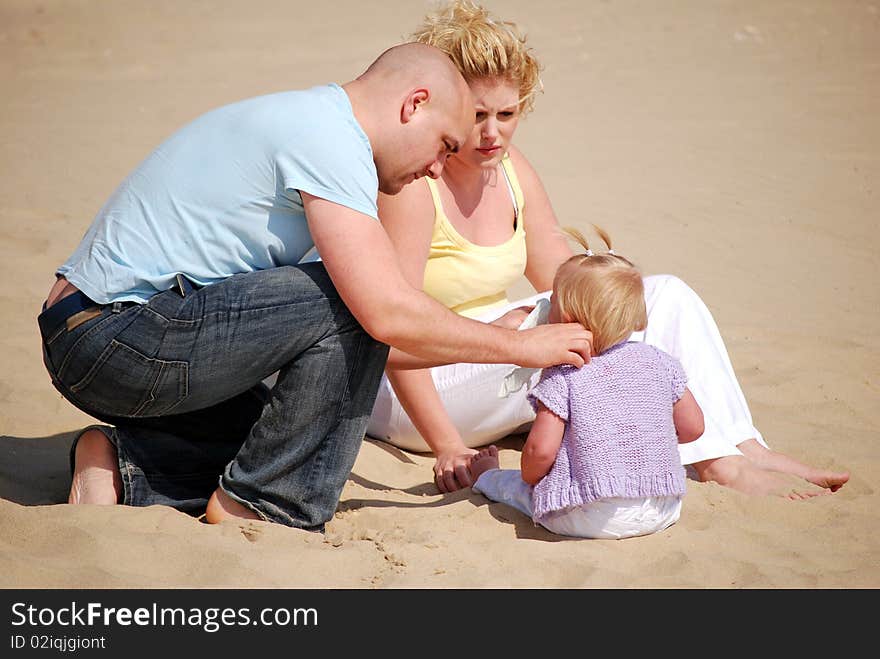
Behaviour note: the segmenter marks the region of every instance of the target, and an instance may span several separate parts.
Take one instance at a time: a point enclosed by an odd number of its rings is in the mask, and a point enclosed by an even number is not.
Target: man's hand
[[[516,332],[521,345],[521,355],[515,363],[524,367],[543,368],[561,364],[569,364],[579,368],[590,361],[592,349],[592,333],[578,323],[554,323]]]
[[[454,451],[438,454],[434,466],[434,480],[439,490],[444,493],[452,492],[472,485],[473,481],[468,466],[471,457],[477,454],[478,450],[467,448],[461,448]]]

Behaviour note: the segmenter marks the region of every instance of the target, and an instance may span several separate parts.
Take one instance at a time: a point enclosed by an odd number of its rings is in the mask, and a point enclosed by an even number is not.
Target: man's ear
[[[429,90],[422,88],[411,90],[407,96],[401,109],[401,123],[408,123],[422,104],[427,103],[430,97]]]

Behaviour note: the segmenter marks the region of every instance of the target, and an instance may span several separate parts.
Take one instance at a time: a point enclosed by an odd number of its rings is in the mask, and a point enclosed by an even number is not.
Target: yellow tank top
[[[500,162],[515,208],[516,227],[513,236],[499,245],[485,246],[473,244],[458,233],[443,210],[436,182],[429,178],[425,179],[431,192],[435,209],[435,220],[431,244],[424,277],[424,291],[455,312],[470,317],[476,317],[496,306],[507,303],[507,288],[525,272],[526,248],[523,215],[524,198],[511,162],[507,154]]]

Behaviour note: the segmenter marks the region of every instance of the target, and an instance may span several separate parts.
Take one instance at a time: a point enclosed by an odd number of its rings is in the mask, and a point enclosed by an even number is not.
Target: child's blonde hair
[[[439,48],[449,56],[468,83],[483,78],[497,77],[515,84],[519,90],[519,109],[522,116],[532,110],[536,93],[542,90],[539,63],[525,43],[526,39],[515,23],[493,19],[487,10],[469,0],[454,0],[435,12],[427,15],[419,29],[411,35],[413,40]]]
[[[573,321],[581,324],[593,333],[593,349],[597,355],[628,338],[633,332],[644,330],[647,325],[647,316],[642,275],[633,263],[612,251],[610,238],[603,229],[593,226],[609,251],[601,254],[593,254],[584,235],[574,228],[564,228],[565,233],[581,246],[585,252],[571,257],[559,267],[555,276],[552,295],[556,298],[559,311]]]

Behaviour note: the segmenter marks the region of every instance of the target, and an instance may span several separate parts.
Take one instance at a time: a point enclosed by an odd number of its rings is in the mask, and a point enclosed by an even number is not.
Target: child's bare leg
[[[103,432],[97,429],[91,429],[82,434],[75,449],[74,471],[68,500],[69,504],[97,504],[108,505],[117,504],[122,496],[122,482],[117,459],[117,454],[114,446]]]
[[[713,481],[723,486],[751,495],[764,495],[777,496],[797,500],[830,493],[829,489],[823,488],[790,474],[761,468],[747,457],[736,455],[717,458],[699,462],[693,464],[701,482]]]
[[[750,439],[737,446],[749,460],[762,469],[791,474],[798,476],[818,486],[829,489],[833,492],[841,488],[849,479],[849,472],[836,472],[820,469],[804,464],[793,458],[766,448],[754,439]]]
[[[469,469],[473,477],[474,482],[485,472],[491,469],[500,469],[500,463],[498,457],[498,449],[493,444],[482,449],[476,454],[472,456],[469,465]]]

